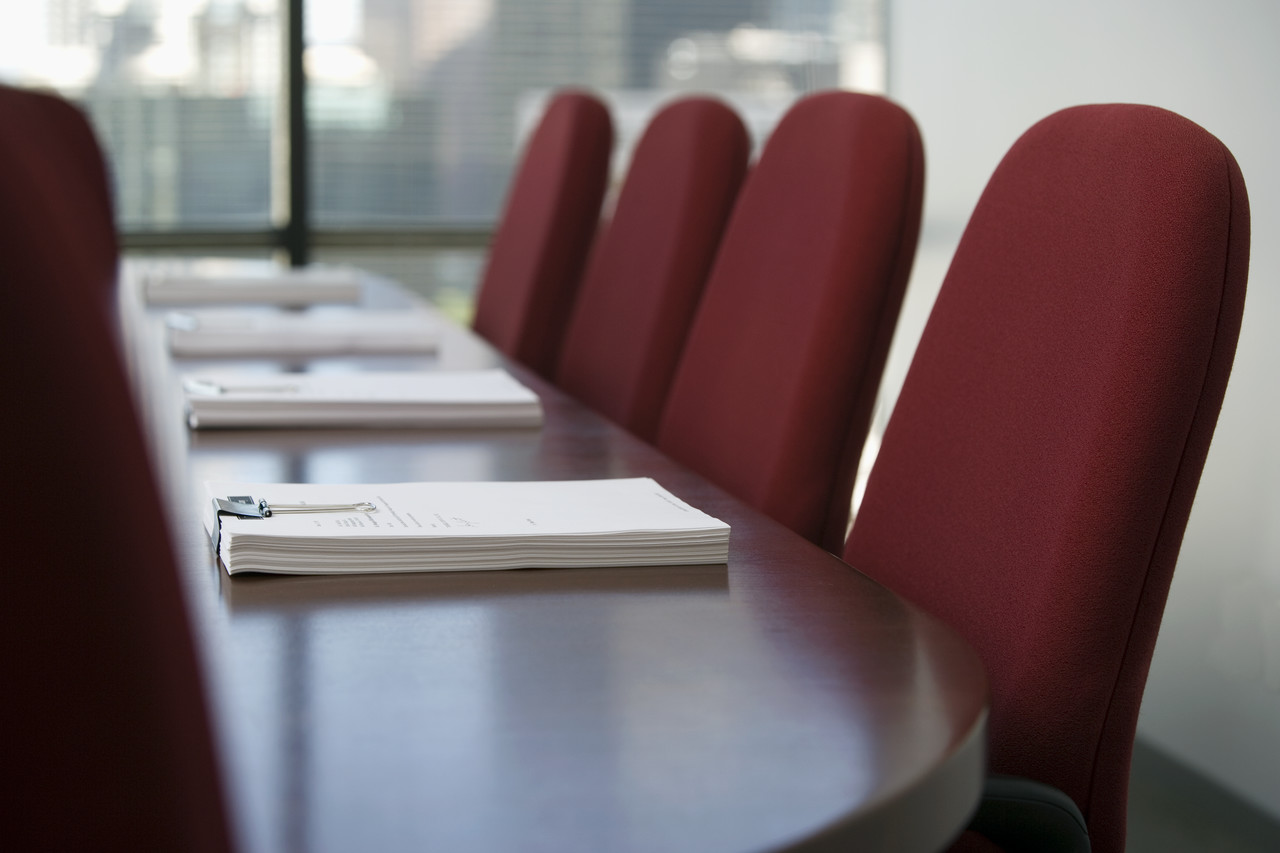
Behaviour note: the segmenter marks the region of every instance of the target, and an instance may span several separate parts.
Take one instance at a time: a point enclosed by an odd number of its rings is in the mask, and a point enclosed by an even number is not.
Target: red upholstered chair
[[[1123,850],[1129,761],[1141,696],[1175,562],[1232,364],[1244,300],[1250,235],[1248,200],[1239,168],[1223,144],[1192,122],[1153,106],[1099,105],[1066,109],[1035,125],[1014,145],[990,179],[956,253],[892,414],[844,555],[848,562],[952,625],[978,649],[990,673],[990,770],[1053,786],[1077,806],[1096,852]],[[1047,822],[993,796],[974,825],[993,837],[1024,822],[1036,849],[1049,849]],[[1070,827],[1070,803],[1045,809]],[[969,832],[961,847],[987,849]]]
[[[562,340],[590,246],[598,226],[612,146],[612,125],[606,106],[597,98],[585,92],[565,91],[553,97],[524,150],[499,221],[477,297],[473,328],[502,352],[548,377],[554,373]]]
[[[558,385],[645,439],[652,439],[690,324],[745,170],[750,147],[747,133],[736,113],[722,102],[706,98],[686,98],[664,107],[651,121],[635,150],[610,223],[596,240],[567,332],[555,378]]]
[[[50,193],[43,170],[28,168],[28,126],[9,120],[29,107],[23,94],[6,89],[0,96],[0,337],[4,362],[0,386],[6,409],[0,424],[6,506],[0,516],[4,577],[0,605],[0,681],[4,686],[0,765],[3,769],[4,845],[13,850],[149,850],[224,851],[231,846],[198,663],[164,513],[107,308],[94,294],[88,271],[101,259],[67,237],[64,186]],[[84,185],[80,216],[96,219],[104,186]],[[64,164],[70,174],[77,170],[73,157]]]
[[[852,483],[915,250],[923,189],[923,152],[917,126],[902,108],[878,96],[828,91],[799,100],[781,119],[743,186],[693,324],[660,422],[657,443],[663,450],[802,535],[838,552],[847,526]]]
[[[118,252],[111,190],[104,158],[88,122],[78,107],[55,95],[0,86],[0,116],[7,126],[10,139],[5,166],[7,171],[19,170],[40,187],[41,194],[50,201],[56,216],[49,226],[64,234],[68,259],[83,265],[84,285],[89,292],[100,294],[107,305],[114,305]]]

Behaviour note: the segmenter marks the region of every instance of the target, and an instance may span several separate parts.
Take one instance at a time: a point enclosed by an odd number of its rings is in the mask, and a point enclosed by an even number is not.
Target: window
[[[470,285],[504,194],[520,141],[549,91],[564,85],[585,85],[603,93],[613,106],[619,141],[619,167],[655,105],[681,92],[712,90],[734,102],[759,138],[798,93],[835,86],[884,91],[884,0],[26,0],[7,10],[0,34],[0,78],[9,83],[54,88],[85,106],[108,153],[116,185],[117,215],[127,249],[199,252],[290,249],[296,254],[372,267],[426,290]],[[290,119],[289,59],[305,68],[305,98]],[[298,16],[304,21],[305,53],[297,58],[289,37]],[[305,180],[303,195],[289,181]]]

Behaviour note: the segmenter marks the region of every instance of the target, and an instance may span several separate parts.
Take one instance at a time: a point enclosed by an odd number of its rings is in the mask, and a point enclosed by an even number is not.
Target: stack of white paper
[[[649,478],[544,482],[411,483],[354,485],[206,483],[206,531],[220,523],[219,557],[229,573],[250,572],[305,574],[553,568],[724,563],[728,556],[729,526],[679,499]],[[308,513],[276,512],[262,519],[215,515],[213,499],[246,496],[272,504],[349,505],[372,503],[372,511],[342,510]]]
[[[432,316],[422,311],[343,311],[339,313],[272,313],[228,310],[174,313],[166,318],[169,349],[173,355],[185,357],[290,357],[413,354],[434,352],[438,345],[439,329]]]
[[[543,420],[539,397],[501,369],[465,371],[326,373],[302,374],[209,373],[185,378],[184,384],[188,423],[193,428],[262,427],[434,427],[443,428],[539,426]]]
[[[142,268],[142,290],[145,301],[150,305],[257,304],[288,306],[302,306],[325,303],[357,303],[361,295],[361,284],[358,272],[347,268],[325,267],[285,268],[268,262],[240,259],[206,258]]]

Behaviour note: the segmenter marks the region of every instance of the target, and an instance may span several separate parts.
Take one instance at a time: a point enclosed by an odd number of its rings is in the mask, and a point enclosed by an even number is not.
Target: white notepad
[[[440,333],[439,324],[431,315],[419,310],[375,311],[350,310],[333,313],[285,313],[244,310],[206,310],[172,313],[166,319],[168,346],[173,355],[183,357],[293,357],[415,354],[431,353],[437,349]]]
[[[205,258],[152,265],[141,268],[143,299],[150,305],[248,304],[298,307],[326,303],[353,304],[359,301],[362,293],[360,274],[351,268],[314,266],[299,268],[285,268],[263,260]]]
[[[212,534],[219,524],[218,555],[229,573],[251,572],[302,574],[484,570],[536,568],[715,564],[727,562],[730,526],[679,499],[650,478],[537,482],[406,483],[352,485],[205,483],[205,530]],[[238,497],[275,505],[373,505],[367,511],[347,509],[309,513],[275,512],[265,519],[216,514],[213,499]]]
[[[187,419],[191,428],[300,427],[354,428],[371,427],[423,427],[446,428],[494,427],[536,427],[542,424],[542,407],[537,395],[502,369],[420,372],[286,373],[209,372],[186,377],[183,382]]]

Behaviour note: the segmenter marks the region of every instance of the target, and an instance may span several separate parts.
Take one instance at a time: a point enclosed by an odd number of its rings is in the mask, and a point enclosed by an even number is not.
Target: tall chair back
[[[688,337],[660,424],[657,443],[668,453],[807,538],[838,552],[847,526],[852,483],[915,251],[923,190],[923,150],[916,124],[904,110],[882,97],[846,92],[826,92],[800,99],[781,119],[743,186]]]
[[[477,297],[473,328],[502,352],[547,377],[552,376],[590,245],[597,229],[606,185],[613,138],[611,120],[605,105],[593,95],[579,91],[563,91],[552,98],[524,150],[501,214]]]
[[[645,439],[653,439],[663,404],[722,233],[746,169],[750,141],[742,122],[729,106],[710,98],[686,98],[666,106],[653,118],[635,149],[611,219],[595,243],[570,321],[556,374],[556,384]]]
[[[990,768],[1054,786],[1071,798],[1083,814],[1096,852],[1123,850],[1128,767],[1141,696],[1175,561],[1230,372],[1243,308],[1249,248],[1249,208],[1241,172],[1223,144],[1192,122],[1159,108],[1129,105],[1096,105],[1063,110],[1035,125],[1013,146],[992,176],[959,245],[895,406],[845,551],[845,560],[952,625],[979,650],[990,676]]]
[[[7,91],[0,95],[0,342],[4,363],[0,384],[7,414],[0,421],[0,442],[4,445],[3,488],[11,498],[0,517],[5,579],[0,602],[0,680],[4,685],[4,735],[0,753],[6,784],[4,841],[14,849],[226,851],[231,847],[200,670],[162,505],[107,306],[94,294],[88,265],[69,238],[69,183],[49,193],[44,170],[29,168],[27,126],[11,121],[15,104],[30,96],[47,108],[46,96]],[[78,213],[90,230],[107,188],[97,184],[80,186]],[[79,113],[62,112],[70,131],[92,137],[88,127],[73,120]],[[68,174],[78,174],[73,156],[63,164]]]
[[[21,171],[49,203],[52,217],[46,225],[50,235],[59,234],[64,246],[64,260],[81,265],[85,291],[99,296],[107,306],[114,306],[118,251],[111,187],[105,160],[91,127],[80,109],[56,95],[0,86],[0,117],[6,125],[8,140],[5,168],[10,175]]]

